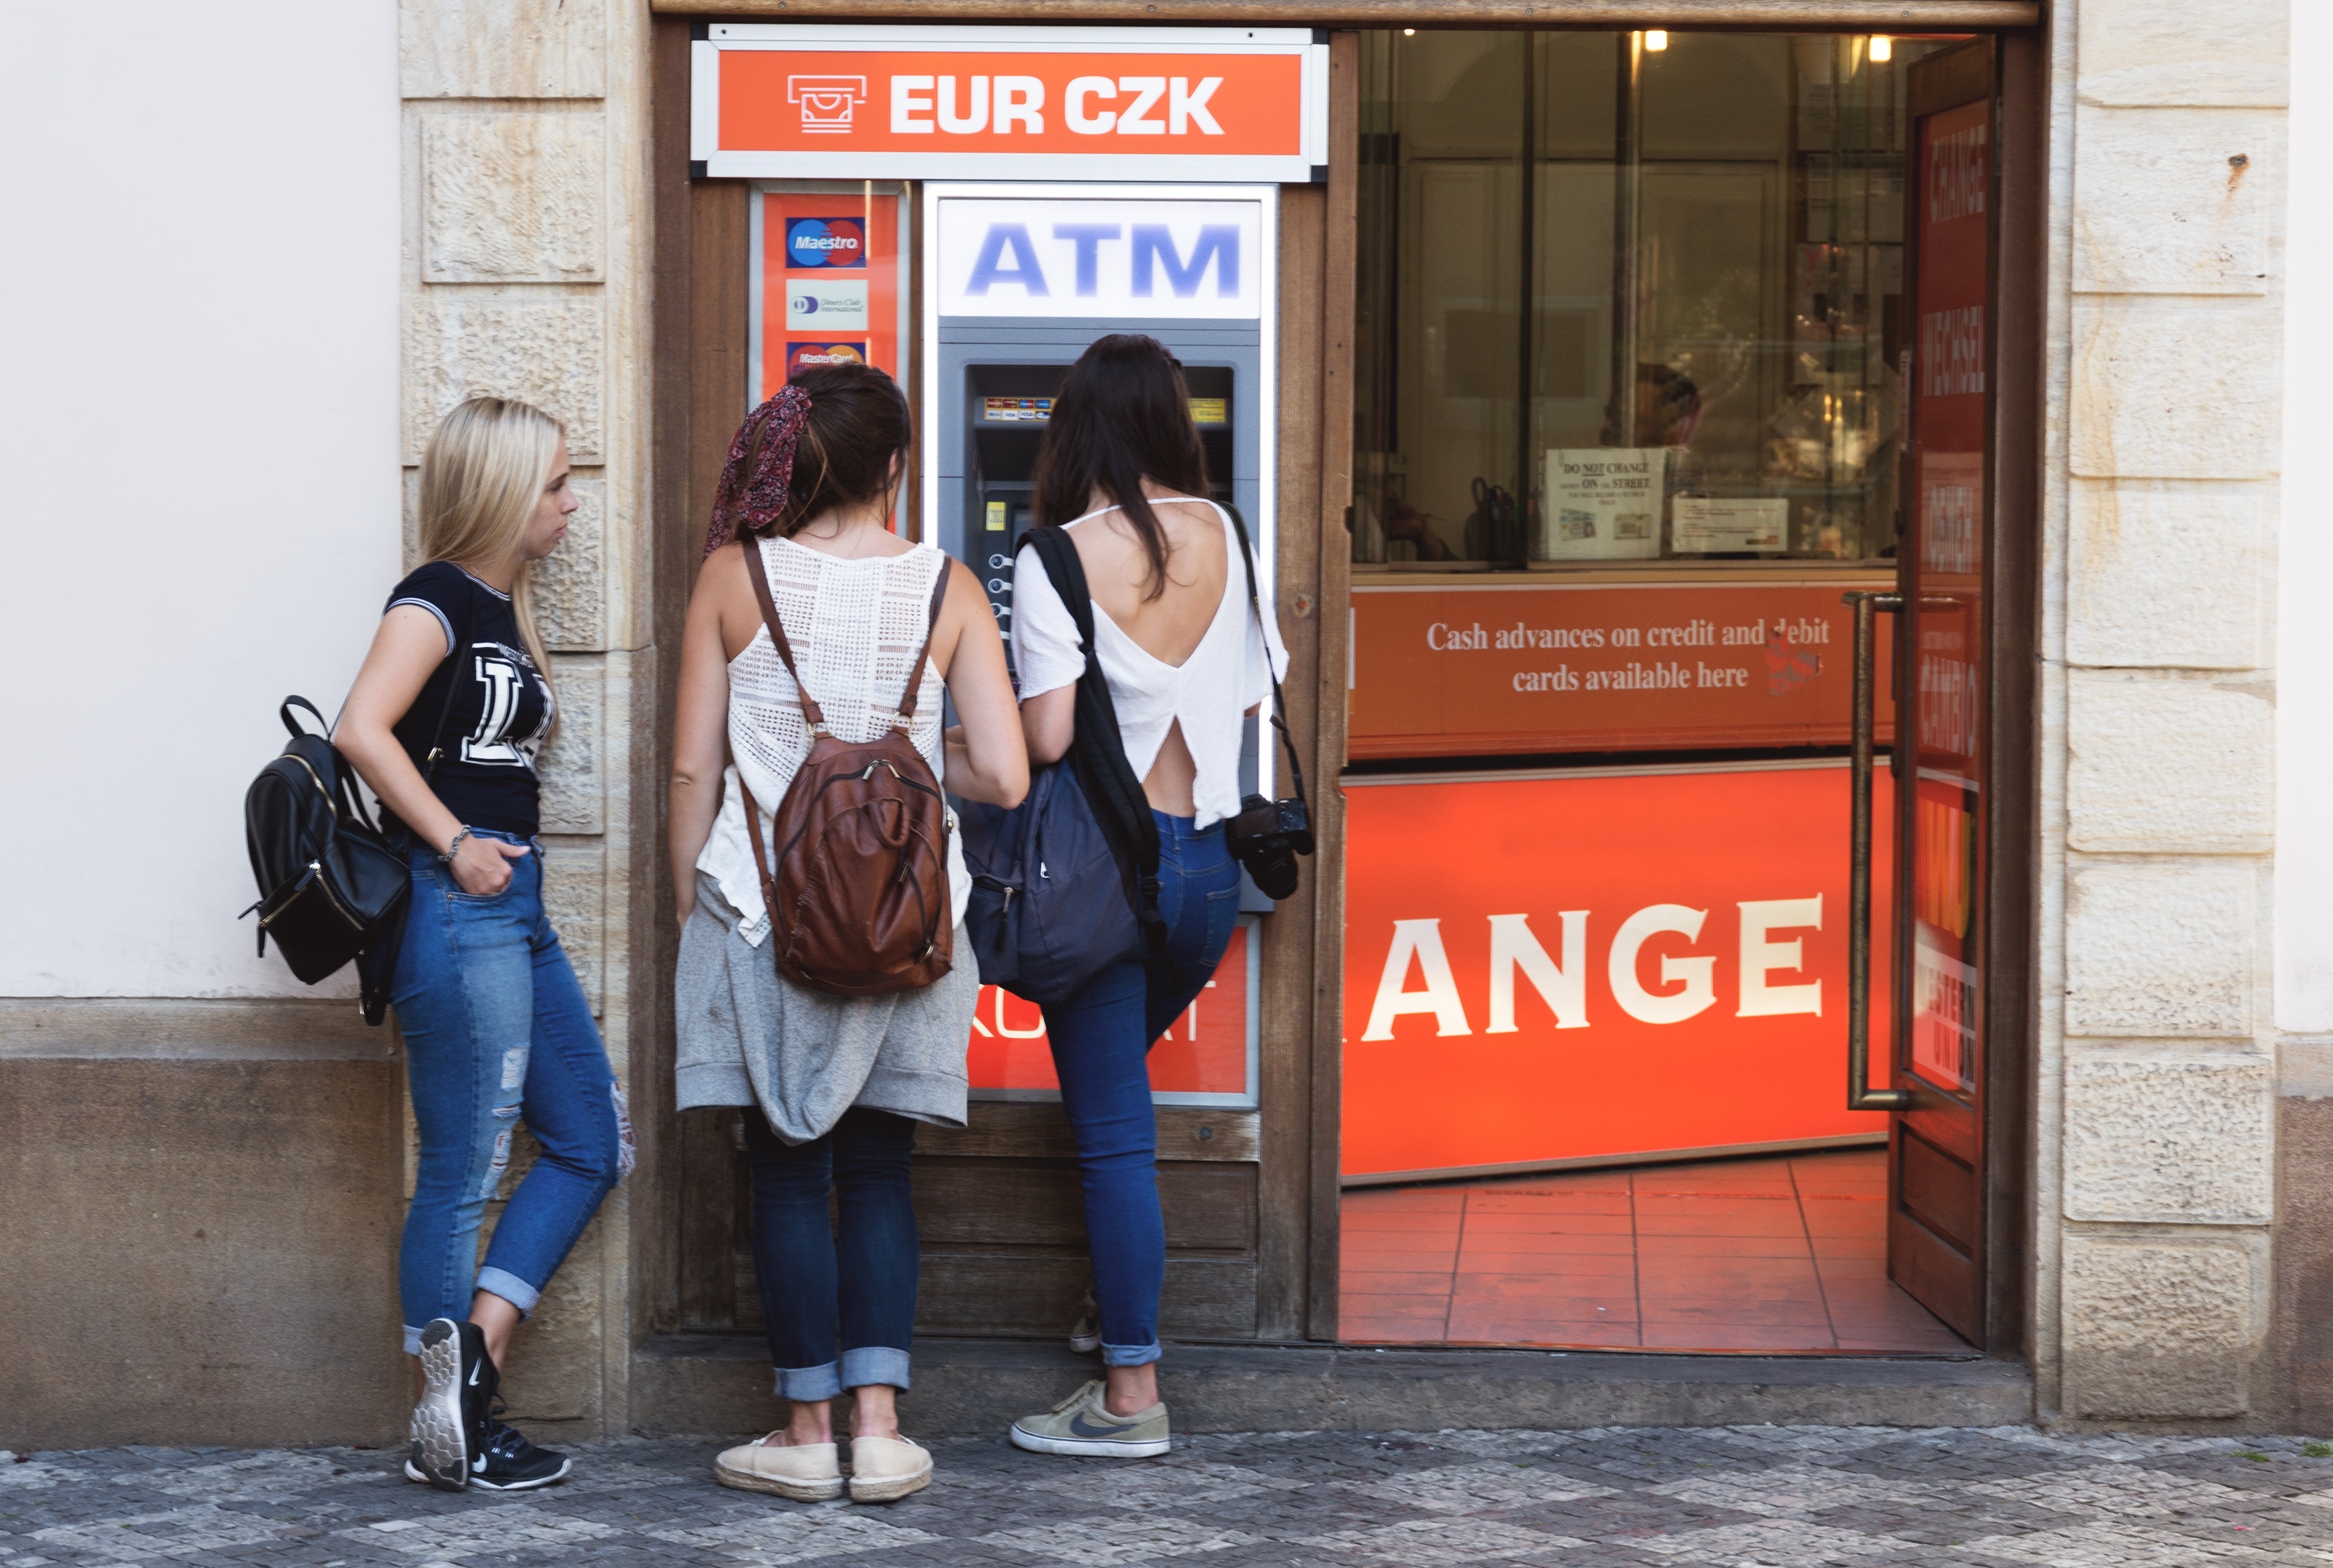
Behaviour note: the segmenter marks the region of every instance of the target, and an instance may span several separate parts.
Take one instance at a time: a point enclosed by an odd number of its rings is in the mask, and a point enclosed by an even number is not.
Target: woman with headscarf
[[[753,1171],[753,1253],[784,1425],[715,1461],[721,1484],[802,1500],[833,1499],[846,1490],[830,1403],[851,1396],[850,1496],[858,1502],[893,1501],[929,1483],[930,1455],[898,1433],[895,1395],[907,1385],[919,1259],[908,1169],[917,1122],[960,1129],[966,1120],[965,1058],[979,981],[969,942],[958,933],[950,970],[924,988],[848,998],[811,990],[778,972],[754,845],[772,846],[773,822],[810,744],[809,698],[830,735],[860,743],[899,723],[951,795],[1012,807],[1027,792],[1027,755],[999,634],[977,579],[931,545],[909,543],[888,529],[911,439],[908,406],[892,378],[864,364],[806,369],[751,415],[733,442],[684,636],[668,820],[678,919],[677,1107],[741,1106]],[[952,821],[946,848],[951,923],[961,924],[969,885]],[[792,657],[784,659],[770,636],[755,583],[755,560]],[[962,722],[943,735],[943,685]]]

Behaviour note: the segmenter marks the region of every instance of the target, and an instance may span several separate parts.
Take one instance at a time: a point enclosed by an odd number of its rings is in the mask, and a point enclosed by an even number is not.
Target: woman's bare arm
[[[1021,721],[1026,735],[1029,762],[1034,767],[1051,765],[1067,754],[1075,738],[1075,684],[1029,698],[1021,703]]]
[[[961,562],[952,562],[943,616],[955,622],[953,645],[942,672],[961,723],[947,733],[945,750],[945,786],[952,794],[1007,808],[1017,806],[1028,792],[1030,758],[999,633],[977,579]]]
[[[393,733],[446,655],[446,632],[436,615],[416,605],[400,605],[387,612],[350,693],[334,735],[335,746],[388,808],[425,842],[442,853],[465,825],[441,803]],[[472,837],[463,839],[451,867],[464,891],[476,896],[494,896],[508,885],[511,861],[530,852],[526,847]]]
[[[708,839],[720,806],[727,760],[728,674],[720,607],[725,590],[742,585],[744,569],[740,551],[717,551],[701,569],[683,633],[674,749],[667,804],[667,828],[677,919],[685,926],[696,900],[696,863]]]

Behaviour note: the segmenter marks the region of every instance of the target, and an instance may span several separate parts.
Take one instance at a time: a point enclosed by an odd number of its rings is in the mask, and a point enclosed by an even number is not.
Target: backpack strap
[[[1271,722],[1278,731],[1288,760],[1298,798],[1305,802],[1309,817],[1309,797],[1292,737],[1283,717],[1286,706],[1267,637],[1264,641],[1264,658],[1272,685],[1275,703]],[[1235,505],[1222,508],[1231,521],[1239,543],[1246,570],[1250,606],[1260,635],[1265,630],[1261,613],[1254,559],[1243,519]]]
[[[926,634],[922,645],[908,669],[902,702],[898,708],[895,727],[910,731],[917,707],[922,677],[949,584],[953,559],[943,552],[928,610]]]
[[[795,685],[809,732],[814,736],[830,734],[821,706],[802,682],[772,595],[757,538],[743,533],[739,539],[760,612],[773,645]]]

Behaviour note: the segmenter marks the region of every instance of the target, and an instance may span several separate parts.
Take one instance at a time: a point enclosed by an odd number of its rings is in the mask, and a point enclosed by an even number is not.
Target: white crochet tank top
[[[949,559],[931,545],[919,545],[904,555],[847,559],[827,556],[787,539],[758,541],[773,598],[796,664],[834,735],[851,742],[872,741],[893,722],[904,693],[910,663],[925,644],[933,589]],[[696,868],[715,877],[725,897],[744,917],[741,932],[756,947],[770,930],[736,782],[740,773],[761,809],[758,828],[767,851],[775,809],[811,745],[795,684],[763,626],[729,664],[729,755],[721,808]],[[943,777],[944,682],[929,660],[925,662],[910,739],[938,778]],[[963,919],[969,890],[954,812],[949,812],[946,858],[954,923]]]

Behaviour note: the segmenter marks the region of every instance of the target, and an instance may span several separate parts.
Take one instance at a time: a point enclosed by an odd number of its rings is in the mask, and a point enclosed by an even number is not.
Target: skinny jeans
[[[825,1135],[794,1145],[782,1141],[757,1105],[744,1112],[753,1193],[752,1250],[778,1396],[797,1401],[832,1400],[847,1388],[876,1384],[907,1389],[920,1256],[909,1181],[916,1122],[888,1112],[853,1105]]]
[[[403,1235],[398,1277],[407,1352],[418,1354],[420,1329],[435,1317],[466,1318],[474,1291],[488,1291],[528,1314],[619,1177],[629,1131],[621,1095],[584,994],[542,905],[542,854],[538,841],[532,854],[511,862],[511,878],[502,894],[483,897],[466,894],[431,849],[417,846],[408,856],[413,888],[390,997],[404,1041],[420,1148],[416,1185]],[[477,1238],[486,1206],[504,1183],[522,1122],[541,1150],[504,1203],[481,1267]],[[473,837],[527,844],[514,835],[478,829]]]
[[[1165,1236],[1156,1180],[1156,1119],[1146,1060],[1149,1048],[1203,990],[1225,951],[1238,912],[1239,875],[1223,822],[1195,831],[1195,819],[1154,811],[1160,837],[1160,912],[1167,928],[1167,951],[1180,971],[1181,985],[1172,993],[1152,994],[1140,951],[1111,962],[1062,1002],[1043,1009],[1052,1054],[1078,1153],[1105,1365],[1131,1367],[1158,1360],[1157,1314],[1165,1267]]]

